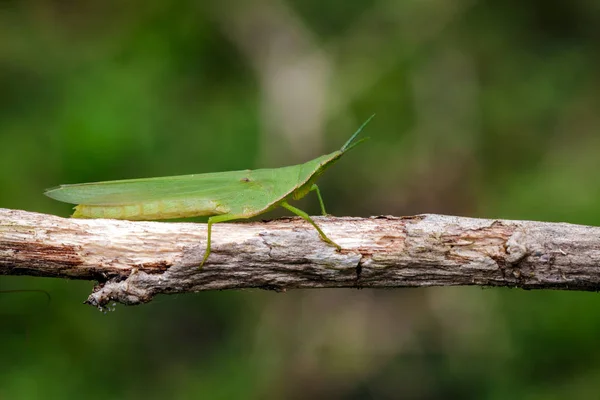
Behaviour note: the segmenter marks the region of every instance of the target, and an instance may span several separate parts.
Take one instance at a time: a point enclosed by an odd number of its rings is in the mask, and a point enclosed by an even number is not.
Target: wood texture
[[[86,302],[101,307],[113,301],[131,305],[147,302],[159,293],[177,293],[219,289],[258,288],[277,290],[301,288],[350,287],[386,288],[461,285],[503,286],[537,289],[549,288],[596,291],[600,289],[600,228],[563,223],[479,219],[437,215],[420,215],[408,217],[383,216],[367,218],[314,217],[325,233],[344,248],[340,252],[320,240],[316,231],[300,218],[286,218],[264,222],[216,224],[213,228],[213,250],[203,270],[197,268],[205,250],[206,224],[191,223],[137,222],[98,219],[90,220],[70,219],[18,210],[0,209],[0,275],[25,275],[94,280],[99,282]]]

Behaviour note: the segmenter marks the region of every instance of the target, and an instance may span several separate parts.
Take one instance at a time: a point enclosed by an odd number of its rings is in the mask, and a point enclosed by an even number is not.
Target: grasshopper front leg
[[[325,209],[324,203],[319,189],[317,185],[315,184],[313,184],[310,189],[310,191],[315,191],[317,195],[319,201],[323,216],[327,216],[328,215]]]

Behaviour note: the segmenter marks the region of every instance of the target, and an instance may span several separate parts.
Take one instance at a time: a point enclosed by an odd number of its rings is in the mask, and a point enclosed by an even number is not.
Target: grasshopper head
[[[297,200],[303,197],[311,190],[312,186],[315,182],[324,172],[328,168],[341,158],[344,153],[354,147],[368,139],[369,138],[364,138],[357,141],[354,141],[359,134],[375,115],[374,113],[372,116],[367,119],[351,137],[342,147],[339,151],[324,155],[301,165],[298,175],[302,184],[294,190],[293,198]]]

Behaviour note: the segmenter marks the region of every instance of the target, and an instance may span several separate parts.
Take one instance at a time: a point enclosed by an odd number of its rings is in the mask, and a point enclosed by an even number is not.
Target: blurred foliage
[[[433,213],[600,224],[600,149],[599,2],[589,0],[571,2],[417,1],[368,0],[360,1],[277,0],[208,2],[180,1],[12,1],[0,1],[0,206],[68,216],[69,207],[42,196],[43,189],[58,184],[286,165],[306,160],[337,148],[373,111],[378,115],[366,130],[373,139],[327,172],[320,184],[329,211],[336,215],[359,215]],[[92,283],[2,276],[0,289],[47,289],[53,301],[37,293],[0,294],[0,399],[98,398],[396,398],[595,398],[600,374],[598,295],[589,293],[466,288],[439,288],[385,291],[323,290],[277,294],[258,291],[202,293],[183,296],[164,296],[145,306],[118,309],[107,316],[81,304]],[[310,213],[318,213],[318,203],[311,197],[300,204]]]

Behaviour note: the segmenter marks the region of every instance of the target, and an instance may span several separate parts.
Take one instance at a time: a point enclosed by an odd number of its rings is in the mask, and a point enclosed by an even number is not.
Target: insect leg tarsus
[[[325,209],[324,203],[319,189],[317,185],[315,184],[313,184],[310,189],[310,191],[315,191],[317,195],[319,201],[323,216],[327,216],[328,215]]]
[[[299,216],[314,226],[324,241],[334,246],[339,250],[341,250],[340,246],[328,238],[325,234],[319,227],[311,218],[308,214],[301,210],[297,208],[292,206],[284,200],[281,204],[281,206],[287,209],[293,213]]]

